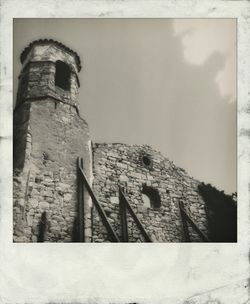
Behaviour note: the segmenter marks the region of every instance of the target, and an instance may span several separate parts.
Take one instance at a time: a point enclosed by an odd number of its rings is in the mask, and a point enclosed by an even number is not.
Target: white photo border
[[[250,5],[248,1],[193,0],[165,1],[159,0],[122,1],[60,0],[56,1],[42,0],[0,0],[1,55],[0,85],[0,238],[0,303],[67,303],[71,302],[88,303],[179,303],[196,294],[218,290],[218,299],[231,300],[226,285],[236,292],[235,286],[247,287],[249,275],[249,246],[250,242],[249,226],[249,185],[250,177],[249,162],[250,118],[249,88],[250,80]],[[183,243],[145,244],[20,244],[12,243],[12,129],[13,95],[13,18],[237,18],[238,30],[238,108],[237,112],[238,138],[238,242],[230,244],[213,243],[187,244]],[[247,288],[240,289],[242,304],[250,297]]]

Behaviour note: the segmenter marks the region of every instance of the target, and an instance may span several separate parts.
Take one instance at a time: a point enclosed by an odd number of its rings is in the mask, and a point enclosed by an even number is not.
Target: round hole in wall
[[[151,163],[151,161],[149,157],[147,156],[143,156],[142,159],[143,163],[145,166],[149,166]]]
[[[148,168],[152,168],[153,163],[151,157],[148,155],[142,155],[141,157],[141,161],[144,167]]]

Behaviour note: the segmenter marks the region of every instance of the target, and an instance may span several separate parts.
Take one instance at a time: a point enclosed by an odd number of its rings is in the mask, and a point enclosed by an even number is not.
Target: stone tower
[[[54,40],[38,40],[31,43],[21,54],[22,69],[19,78],[19,85],[14,116],[14,179],[13,186],[14,208],[13,212],[14,242],[146,242],[194,242],[209,241],[211,225],[214,211],[208,209],[209,204],[200,191],[202,183],[189,176],[186,171],[178,167],[159,152],[147,145],[132,145],[120,143],[91,143],[87,124],[79,115],[79,101],[78,94],[80,85],[78,75],[81,69],[80,57],[76,53],[64,45]],[[230,219],[222,225],[222,231],[231,230],[233,234],[218,235],[222,241],[235,241],[237,234],[236,207],[230,203],[232,216],[235,224],[232,230]],[[216,189],[217,197],[224,202],[228,197],[223,197]],[[210,196],[209,200],[215,201]]]
[[[76,163],[77,157],[83,157],[84,161],[83,167],[88,179],[91,180],[91,146],[88,125],[79,115],[79,104],[78,93],[80,85],[77,73],[81,70],[81,63],[78,54],[57,41],[44,39],[32,42],[21,54],[22,69],[19,78],[19,85],[14,116],[14,217],[14,242],[35,242],[39,241],[58,242],[71,242],[77,239],[74,232],[79,224],[77,220],[77,170]],[[88,210],[90,210],[90,200],[84,196],[85,232],[90,231],[90,218]],[[88,241],[88,233],[85,233],[85,241]]]

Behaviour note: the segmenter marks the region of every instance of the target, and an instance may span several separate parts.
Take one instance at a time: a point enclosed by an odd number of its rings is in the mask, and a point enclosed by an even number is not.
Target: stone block
[[[117,167],[125,169],[129,168],[128,167],[126,164],[118,162],[117,165]]]
[[[23,207],[25,204],[25,200],[23,198],[19,198],[21,199],[17,199],[19,200],[17,201],[18,205]]]
[[[125,175],[120,175],[119,179],[121,183],[122,182],[128,182],[129,180],[129,178]]]
[[[33,235],[32,238],[32,242],[37,242],[37,236]]]
[[[44,192],[43,190],[43,195],[46,197],[53,197],[53,194],[51,190],[45,190]]]
[[[27,222],[28,226],[32,226],[33,220],[33,216],[29,214],[27,216]]]
[[[112,205],[113,204],[118,205],[119,203],[119,197],[110,197],[110,201]]]
[[[62,191],[64,191],[70,186],[68,184],[62,183],[58,183],[58,189]]]
[[[54,202],[54,198],[52,197],[47,197],[45,198],[48,203],[53,203]]]
[[[55,234],[59,234],[61,231],[60,227],[58,226],[51,226],[49,230],[50,230],[51,233]]]
[[[141,179],[141,174],[139,173],[134,172],[130,172],[129,175],[135,178],[140,179]]]
[[[190,212],[192,213],[196,213],[198,211],[196,207],[194,206],[190,206]]]
[[[85,237],[92,237],[92,231],[89,227],[88,229],[85,229]]]
[[[109,156],[115,158],[119,158],[119,154],[115,152],[108,152],[107,156]]]
[[[63,198],[65,202],[70,202],[72,199],[72,195],[67,193],[67,194],[64,195]]]

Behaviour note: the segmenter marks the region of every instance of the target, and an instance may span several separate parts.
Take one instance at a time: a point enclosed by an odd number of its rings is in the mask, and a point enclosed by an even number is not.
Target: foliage
[[[209,233],[210,233],[209,237],[212,242],[237,242],[237,204],[233,197],[236,197],[236,194],[230,195],[225,194],[224,192],[217,189],[209,184],[201,183],[198,188],[200,193],[206,204],[208,223]]]

